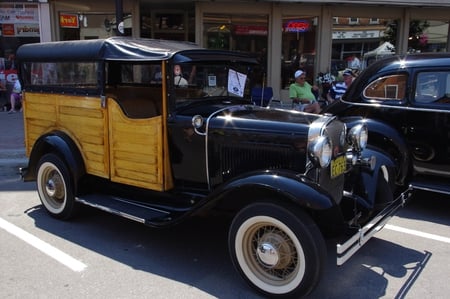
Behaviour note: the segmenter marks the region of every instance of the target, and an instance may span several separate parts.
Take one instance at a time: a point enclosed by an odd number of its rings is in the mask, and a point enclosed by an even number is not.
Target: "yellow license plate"
[[[334,178],[344,173],[346,169],[346,160],[345,155],[341,156],[340,156],[335,159],[331,161],[331,178]]]

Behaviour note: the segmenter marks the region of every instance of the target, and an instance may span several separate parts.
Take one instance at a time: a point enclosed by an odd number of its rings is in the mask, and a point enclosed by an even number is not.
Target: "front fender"
[[[31,181],[36,180],[37,168],[40,158],[44,155],[51,152],[55,153],[61,156],[67,164],[68,167],[71,171],[75,180],[74,185],[81,176],[85,174],[84,162],[79,150],[73,140],[65,134],[58,131],[54,131],[40,137],[33,146],[29,159],[28,167],[22,175],[24,181]]]
[[[332,208],[336,205],[328,192],[306,177],[300,175],[291,171],[274,170],[261,171],[251,172],[227,182],[214,192],[222,197],[232,194],[248,194],[245,196],[250,196],[258,194],[262,195],[271,193],[276,195],[281,198],[286,198],[291,202],[303,207],[314,210],[324,210]],[[236,198],[236,195],[231,198]]]
[[[362,182],[364,186],[364,190],[368,197],[367,199],[369,203],[375,203],[377,187],[378,177],[382,174],[391,187],[391,191],[394,192],[395,182],[393,182],[396,168],[396,164],[390,157],[383,153],[371,147],[368,147],[363,150],[362,155],[363,158],[375,157],[375,164],[372,170],[365,167],[362,168],[361,175]]]
[[[407,144],[404,138],[400,132],[391,126],[382,121],[374,119],[351,116],[341,118],[341,121],[344,121],[349,129],[354,126],[363,122],[365,123],[368,129],[369,133],[368,143],[379,148],[384,150],[395,158],[396,174],[396,183],[400,185],[404,185],[409,172],[411,160],[410,152]]]

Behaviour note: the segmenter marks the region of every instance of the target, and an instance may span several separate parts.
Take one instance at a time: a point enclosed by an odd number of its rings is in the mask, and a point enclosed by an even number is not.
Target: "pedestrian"
[[[318,87],[310,85],[306,80],[306,73],[301,70],[297,70],[294,75],[296,81],[290,85],[289,90],[289,96],[292,101],[294,109],[297,109],[301,111],[312,113],[319,113],[321,109],[319,104],[314,93],[318,91]]]
[[[332,85],[327,95],[327,99],[329,103],[330,103],[336,100],[339,100],[346,91],[353,81],[354,77],[353,71],[349,69],[345,69],[343,73],[343,80],[342,82],[338,82]]]
[[[13,113],[17,112],[16,107],[19,106],[20,106],[20,111],[22,111],[22,93],[20,81],[17,78],[10,96],[10,101],[11,107],[8,113],[10,114]]]

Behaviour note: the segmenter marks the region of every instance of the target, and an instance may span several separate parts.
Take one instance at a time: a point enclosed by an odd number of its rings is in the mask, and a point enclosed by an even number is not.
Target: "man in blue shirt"
[[[354,76],[351,70],[347,69],[343,72],[343,80],[342,82],[338,82],[335,84],[333,84],[329,91],[327,98],[330,103],[341,98],[344,93],[345,93],[347,89],[351,84],[353,82]]]

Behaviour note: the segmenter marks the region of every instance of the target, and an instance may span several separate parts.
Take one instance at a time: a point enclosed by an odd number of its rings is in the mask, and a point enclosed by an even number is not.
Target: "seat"
[[[263,87],[265,88],[259,87],[253,87],[251,91],[251,100],[253,104],[258,106],[267,107],[273,98],[273,91],[272,87]]]

